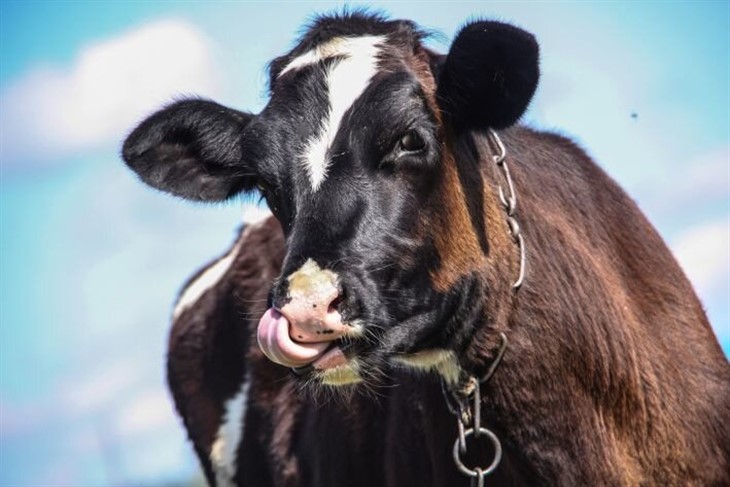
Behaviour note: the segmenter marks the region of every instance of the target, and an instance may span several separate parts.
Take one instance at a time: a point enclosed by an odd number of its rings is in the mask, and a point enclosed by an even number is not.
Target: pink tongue
[[[302,343],[294,342],[289,336],[289,322],[281,313],[274,308],[270,308],[265,313],[258,324],[257,335],[258,344],[265,355],[274,362],[289,367],[300,367],[311,363],[323,354],[332,342]]]

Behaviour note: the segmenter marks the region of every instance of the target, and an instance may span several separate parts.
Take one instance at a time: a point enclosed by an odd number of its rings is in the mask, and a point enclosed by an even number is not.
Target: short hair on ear
[[[464,26],[454,40],[438,77],[437,97],[446,120],[455,130],[482,130],[487,128],[502,129],[514,124],[525,111],[537,87],[539,76],[539,46],[533,35],[517,27],[504,23],[492,21],[477,21]]]
[[[150,116],[134,129],[124,142],[122,156],[127,165],[148,185],[187,199],[201,201],[221,201],[255,186],[253,171],[245,161],[241,141],[241,134],[254,115],[237,111],[207,100],[187,99],[172,104]]]

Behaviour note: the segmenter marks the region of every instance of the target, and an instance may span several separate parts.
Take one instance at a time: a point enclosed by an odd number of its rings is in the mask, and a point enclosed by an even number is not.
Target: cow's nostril
[[[345,298],[338,276],[332,271],[321,269],[311,258],[299,269],[286,278],[287,286],[286,302],[282,306],[280,311],[287,319],[290,325],[289,334],[292,339],[304,343],[309,343],[335,340],[349,330],[344,323],[338,309]]]
[[[328,312],[340,311],[339,310],[340,305],[344,302],[344,298],[343,294],[339,294],[329,305],[328,310]]]
[[[313,293],[309,295],[301,295],[289,300],[282,308],[281,312],[286,318],[290,325],[289,333],[292,340],[302,343],[329,341],[336,339],[347,331],[339,309],[344,298],[334,286],[329,294],[321,293]]]

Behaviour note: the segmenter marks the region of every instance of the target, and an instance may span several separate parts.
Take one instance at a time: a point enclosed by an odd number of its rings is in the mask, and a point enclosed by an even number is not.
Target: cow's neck
[[[445,187],[459,188],[447,199],[459,202],[462,195],[469,204],[461,206],[462,219],[452,219],[460,224],[463,231],[466,226],[464,214],[469,214],[473,232],[482,254],[481,273],[472,280],[482,283],[481,319],[470,328],[475,332],[460,363],[462,369],[458,383],[442,382],[444,393],[443,403],[451,410],[454,427],[460,422],[467,428],[479,426],[495,432],[504,454],[497,473],[500,482],[507,481],[516,485],[528,483],[535,470],[519,451],[535,446],[516,442],[509,430],[514,427],[522,429],[519,414],[515,415],[506,397],[485,397],[484,401],[474,402],[474,385],[481,383],[481,394],[500,396],[499,390],[489,386],[488,382],[493,376],[505,375],[497,379],[500,384],[513,384],[514,375],[511,371],[499,372],[499,366],[509,346],[510,327],[516,326],[512,316],[517,295],[524,279],[524,241],[520,241],[515,202],[508,200],[519,192],[512,184],[511,176],[501,163],[508,164],[501,141],[495,134],[493,138],[478,136],[463,139],[455,146],[457,158],[462,164],[453,164],[458,180],[446,172]],[[480,467],[486,468],[494,456],[482,450]],[[480,161],[478,172],[467,166],[474,160]],[[513,364],[519,363],[516,349],[508,361]],[[480,420],[475,420],[475,408],[479,408]],[[471,175],[478,173],[478,179]]]
[[[469,372],[480,376],[485,373],[500,347],[500,333],[509,334],[510,320],[517,292],[513,286],[520,273],[520,249],[510,233],[507,213],[499,198],[499,187],[505,185],[504,176],[492,159],[496,152],[486,135],[477,134],[455,138],[454,145],[446,150],[455,156],[447,166],[438,191],[441,195],[439,201],[452,202],[439,213],[442,217],[435,239],[441,260],[441,273],[434,279],[437,289],[439,284],[458,289],[463,298],[462,309],[476,308],[477,312],[464,323],[464,316],[456,315],[450,318],[461,322],[453,325],[462,328],[469,337],[460,365]],[[439,238],[446,239],[439,246]],[[437,237],[442,233],[447,237]]]

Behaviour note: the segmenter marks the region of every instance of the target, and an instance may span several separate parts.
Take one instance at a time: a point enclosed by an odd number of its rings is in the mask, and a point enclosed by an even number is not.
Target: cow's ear
[[[437,94],[440,106],[448,122],[457,130],[485,129],[489,127],[497,129],[504,128],[515,123],[525,111],[536,89],[539,76],[539,47],[533,35],[512,25],[489,21],[479,21],[466,25],[457,35],[439,72]]]
[[[252,189],[256,184],[252,166],[246,163],[242,148],[242,132],[254,115],[236,111],[206,100],[189,99],[177,102],[153,114],[136,127],[123,143],[122,156],[127,165],[146,183],[156,188],[190,200],[207,201],[221,201],[245,190]]]

